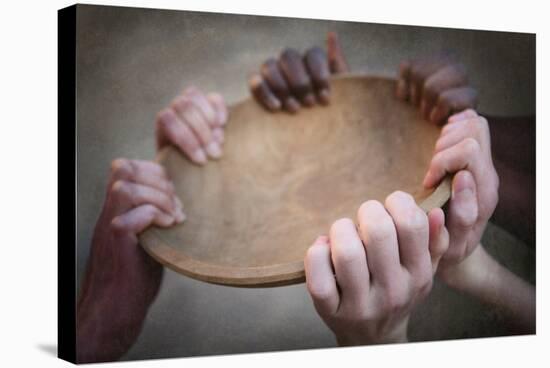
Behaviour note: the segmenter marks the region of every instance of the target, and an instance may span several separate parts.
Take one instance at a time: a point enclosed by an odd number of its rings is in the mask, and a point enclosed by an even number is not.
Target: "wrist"
[[[486,283],[487,276],[489,271],[487,261],[486,263],[487,256],[486,252],[480,243],[469,256],[457,263],[446,262],[442,260],[438,268],[437,273],[438,278],[450,287],[462,291],[469,290],[478,286]]]
[[[408,316],[389,329],[374,329],[370,328],[349,330],[351,329],[346,329],[340,333],[334,333],[339,346],[347,346],[370,345],[382,344],[403,343],[408,342],[407,332],[409,316]]]

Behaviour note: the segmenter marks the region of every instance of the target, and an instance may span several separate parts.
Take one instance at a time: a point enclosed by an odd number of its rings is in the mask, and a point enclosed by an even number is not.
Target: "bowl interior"
[[[375,77],[339,77],[331,81],[331,103],[327,106],[304,108],[296,115],[266,112],[254,100],[247,100],[232,107],[225,135],[224,157],[201,168],[191,163],[172,147],[163,152],[161,160],[175,184],[177,193],[184,205],[187,219],[183,224],[167,229],[153,228],[155,236],[171,247],[173,251],[201,263],[233,268],[253,268],[301,262],[307,249],[318,235],[327,233],[331,223],[342,216],[354,219],[359,205],[369,199],[383,200],[392,191],[401,190],[411,193],[419,203],[431,193],[422,189],[422,180],[431,158],[440,129],[422,119],[416,109],[394,97],[395,80]]]

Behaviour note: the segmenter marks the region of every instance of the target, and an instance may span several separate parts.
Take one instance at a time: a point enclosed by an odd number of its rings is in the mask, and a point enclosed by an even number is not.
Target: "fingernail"
[[[285,102],[285,105],[288,111],[292,113],[296,113],[299,110],[300,106],[297,100],[292,97],[288,97]]]
[[[182,209],[183,207],[181,201],[175,196],[174,195],[173,199],[175,206],[173,213],[175,222],[178,223],[179,223],[184,220],[184,215]]]
[[[162,215],[161,218],[162,226],[167,227],[173,225],[177,222],[177,219],[175,217],[168,215]]]
[[[430,177],[431,175],[430,171],[428,171],[425,176],[423,180],[423,186],[426,188],[430,188],[431,186],[431,179]]]
[[[330,101],[330,92],[328,89],[324,88],[319,91],[319,102],[324,105],[327,105]]]
[[[279,110],[281,107],[281,103],[278,99],[274,98],[269,98],[268,101],[269,108],[272,110]]]
[[[202,150],[204,149],[199,148],[194,152],[193,157],[194,161],[200,164],[204,164],[207,162],[207,158],[205,152]]]
[[[220,144],[224,142],[224,134],[223,129],[219,128],[217,128],[212,131],[212,133],[213,137],[216,141],[220,143]]]
[[[216,142],[211,142],[205,149],[209,157],[210,156],[212,158],[217,159],[221,157],[222,156],[222,152],[220,147],[218,143]]]
[[[228,120],[228,116],[227,112],[220,112],[220,121],[222,126],[226,125]]]
[[[313,94],[312,93],[308,93],[304,98],[304,103],[307,107],[311,107],[315,105],[315,98]]]
[[[176,196],[175,195],[175,200],[177,205],[179,209],[183,209],[183,205],[180,199]]]
[[[176,214],[176,218],[175,218],[177,223],[181,223],[186,219],[186,215],[180,210],[179,209],[177,216]]]
[[[320,237],[319,235],[315,241],[315,243],[321,244],[325,244],[328,243],[328,237],[325,235],[321,235]]]

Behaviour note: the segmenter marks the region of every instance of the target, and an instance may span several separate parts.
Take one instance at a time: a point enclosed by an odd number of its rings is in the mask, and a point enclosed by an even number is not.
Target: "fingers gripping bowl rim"
[[[303,260],[307,249],[317,235],[327,232],[331,222],[340,217],[354,218],[360,204],[369,199],[382,200],[394,190],[403,190],[412,194],[424,212],[443,205],[450,198],[451,178],[447,177],[433,190],[422,189],[422,178],[428,166],[440,128],[422,119],[415,108],[394,98],[395,80],[389,78],[356,74],[331,77],[331,104],[301,111],[298,115],[267,112],[250,98],[232,105],[227,126],[224,158],[201,167],[193,165],[172,147],[166,147],[156,158],[167,170],[185,207],[188,218],[184,223],[167,229],[151,227],[140,235],[140,243],[153,258],[178,273],[211,283],[245,287],[265,287],[301,283],[305,280]]]

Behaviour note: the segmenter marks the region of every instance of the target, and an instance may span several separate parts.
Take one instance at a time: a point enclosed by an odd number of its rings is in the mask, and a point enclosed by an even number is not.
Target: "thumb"
[[[337,34],[334,32],[327,32],[327,51],[330,70],[332,74],[335,74],[349,72],[349,67],[344,57]]]
[[[441,257],[445,254],[449,246],[449,235],[445,225],[445,216],[443,210],[440,208],[435,208],[428,213],[429,231],[429,250],[432,262],[432,273],[435,274]]]
[[[460,261],[466,253],[469,235],[477,220],[478,214],[478,207],[475,181],[471,173],[466,170],[460,170],[455,176],[453,180],[452,193],[447,216],[448,218],[448,228],[450,239],[449,249],[443,257],[443,260],[452,262]]]

